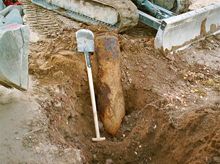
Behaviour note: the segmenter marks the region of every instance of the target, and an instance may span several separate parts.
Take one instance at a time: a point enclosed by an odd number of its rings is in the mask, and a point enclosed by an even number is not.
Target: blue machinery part
[[[142,11],[138,11],[139,13],[139,20],[145,24],[146,24],[158,30],[163,20],[176,15],[176,14],[166,9],[154,4],[147,0],[138,0],[136,3],[137,7],[142,10],[144,10]],[[178,14],[179,4],[180,4],[179,0],[177,0],[177,7],[176,11]],[[147,14],[143,11],[145,11],[149,12],[152,15]]]
[[[133,2],[137,5],[138,9],[140,9],[144,11],[148,12],[152,15],[158,19],[162,19],[167,18],[174,15],[173,14],[173,13],[168,10],[165,9],[154,4],[147,0],[139,0],[135,1],[133,0]]]

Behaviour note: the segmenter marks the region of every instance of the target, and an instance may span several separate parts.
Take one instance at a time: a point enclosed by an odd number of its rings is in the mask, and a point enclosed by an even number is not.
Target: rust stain
[[[110,89],[106,83],[101,83],[99,87],[99,91],[98,95],[99,99],[98,104],[98,109],[100,113],[102,119],[104,117],[107,112],[106,113],[106,108],[107,110],[108,106],[110,106],[110,102],[108,96],[110,93],[111,92]]]
[[[200,34],[201,38],[205,36],[206,34],[206,24],[207,18],[206,18],[202,21],[201,26]]]
[[[100,47],[97,47],[95,50],[95,54],[97,54],[98,65],[99,64],[100,65],[99,61],[100,61],[99,55],[98,55],[100,52]]]
[[[214,24],[213,23],[210,27],[210,29],[212,33],[218,31],[220,28],[216,28],[218,27]],[[220,27],[220,26],[219,25],[219,27]]]
[[[100,66],[98,69],[98,78],[102,78],[104,76],[104,72]]]
[[[98,61],[103,60],[111,61],[112,60],[118,60],[118,56],[120,52],[118,41],[117,34],[109,32],[105,32],[107,33],[97,35],[96,37],[96,41],[95,46],[97,50],[96,51],[97,56],[98,60]]]
[[[105,48],[105,51],[112,54],[112,58],[117,60],[118,58],[118,53],[116,52],[116,48],[118,45],[118,41],[114,38],[104,38],[103,40]],[[108,59],[109,61],[109,58]]]
[[[186,41],[185,43],[180,46],[173,46],[171,49],[171,51],[169,51],[167,48],[164,52],[165,54],[169,52],[175,51],[176,50],[191,43],[196,41],[215,32],[219,30],[220,30],[220,25],[212,24],[210,26],[210,31],[206,32],[206,24],[207,18],[206,18],[202,21],[201,26],[200,35],[195,37],[196,38],[189,40],[191,41]]]

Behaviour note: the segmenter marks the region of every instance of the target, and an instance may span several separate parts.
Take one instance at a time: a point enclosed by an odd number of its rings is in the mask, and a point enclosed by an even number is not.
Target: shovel
[[[92,103],[94,120],[96,133],[96,138],[92,138],[93,141],[101,141],[105,140],[105,137],[100,137],[100,133],[99,129],[97,111],[96,106],[96,102],[95,98],[93,82],[92,75],[90,60],[89,56],[89,52],[94,52],[94,37],[93,33],[90,30],[82,29],[76,32],[77,45],[79,53],[80,52],[84,52],[85,56],[86,63],[88,76],[89,82],[90,91],[91,99]]]

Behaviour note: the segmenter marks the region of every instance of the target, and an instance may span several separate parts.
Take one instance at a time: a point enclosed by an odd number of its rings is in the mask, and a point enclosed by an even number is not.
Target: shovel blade
[[[78,30],[76,33],[77,45],[79,53],[80,52],[86,52],[84,51],[90,52],[94,52],[94,33],[93,35],[92,31],[84,29],[80,29],[82,30]]]

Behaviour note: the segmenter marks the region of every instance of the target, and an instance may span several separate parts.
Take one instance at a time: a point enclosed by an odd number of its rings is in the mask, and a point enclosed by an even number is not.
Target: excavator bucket
[[[192,11],[176,16],[171,17],[166,19],[164,19],[159,28],[155,39],[155,47],[162,50],[165,55],[171,52],[171,53],[185,48],[191,44],[206,37],[210,35],[214,35],[218,33],[220,33],[220,3],[219,3],[209,6]]]
[[[27,90],[28,86],[28,59],[29,37],[29,27],[28,25],[24,25],[16,24],[13,24],[15,23],[3,26],[0,27],[0,84],[8,88],[14,88],[14,87],[20,90]]]

